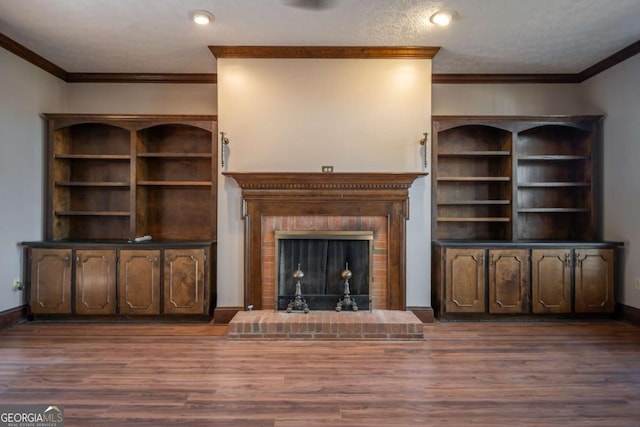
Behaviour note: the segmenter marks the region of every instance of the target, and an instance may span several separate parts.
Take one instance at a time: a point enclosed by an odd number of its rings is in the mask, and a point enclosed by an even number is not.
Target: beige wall
[[[576,84],[434,84],[432,90],[433,115],[577,115],[586,113],[585,107],[582,101],[581,87]]]
[[[66,88],[64,82],[7,51],[0,48],[0,164],[0,199],[2,203],[0,210],[0,312],[26,303],[24,292],[13,292],[11,288],[14,279],[21,276],[22,266],[22,252],[17,243],[22,241],[39,240],[43,238],[43,215],[44,145],[45,125],[39,114],[47,112],[58,112],[66,110]]]
[[[68,97],[68,113],[120,114],[217,114],[217,86],[213,84],[177,84],[143,83],[72,83],[67,85]]]
[[[230,140],[227,171],[320,171],[322,165],[333,165],[336,172],[385,171],[389,172],[422,171],[419,140],[430,127],[430,84],[431,62],[427,60],[263,59],[220,59],[218,63],[218,94],[219,130],[226,132]],[[220,176],[219,201],[218,306],[237,306],[243,304],[243,222],[240,215],[241,198],[239,189],[233,179]],[[429,222],[430,212],[429,179],[420,178],[410,190],[411,218],[408,222],[407,279],[407,299],[410,306],[430,306],[429,284]]]
[[[636,163],[640,158],[640,55],[637,55],[581,84],[581,89],[589,109],[607,113],[603,128],[604,151],[604,201],[603,205],[604,239],[624,242],[623,256],[621,260],[622,288],[617,296],[620,303],[640,309],[640,290],[635,287],[636,280],[640,280],[640,197],[640,169]]]

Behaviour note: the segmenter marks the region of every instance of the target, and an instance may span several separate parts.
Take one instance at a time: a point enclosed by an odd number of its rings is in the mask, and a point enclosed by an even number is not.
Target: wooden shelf
[[[445,182],[508,182],[512,179],[510,177],[496,176],[474,177],[464,176],[455,176],[451,177],[438,177],[438,181]]]
[[[101,182],[83,182],[61,181],[56,181],[55,184],[56,186],[67,187],[118,187],[129,188],[130,184],[126,182],[111,182],[107,181]]]
[[[508,205],[512,202],[509,200],[461,200],[459,201],[440,201],[436,203],[440,206],[462,206],[483,205]]]
[[[527,182],[525,183],[518,183],[518,187],[525,188],[529,187],[530,188],[539,188],[562,187],[589,187],[591,184],[587,182]]]
[[[588,160],[592,157],[588,156],[576,155],[524,155],[522,156],[518,156],[518,161],[561,161],[584,160]]]
[[[438,157],[485,157],[506,156],[510,156],[511,153],[508,151],[487,151],[480,150],[476,151],[469,151],[447,152],[442,152],[438,153]]]
[[[156,158],[179,159],[208,159],[212,158],[212,153],[182,153],[160,152],[144,152],[136,154],[140,158]]]
[[[121,217],[130,217],[130,211],[55,211],[55,215],[62,216],[100,216]]]
[[[76,160],[74,159],[83,160],[130,160],[131,156],[127,154],[73,154],[58,154],[54,155],[54,159],[63,159]]]
[[[449,217],[440,217],[436,220],[439,222],[496,222],[507,223],[512,220],[508,217]]]
[[[518,209],[518,213],[572,213],[585,212],[589,212],[592,210],[588,208],[521,208],[523,209]]]
[[[191,115],[45,115],[48,121],[47,162],[47,184],[45,236],[47,240],[128,240],[138,235],[152,235],[154,239],[184,241],[204,238],[214,241],[216,236],[217,140],[216,116]]]
[[[138,181],[136,185],[145,186],[180,186],[201,187],[211,187],[212,183],[209,181]]]

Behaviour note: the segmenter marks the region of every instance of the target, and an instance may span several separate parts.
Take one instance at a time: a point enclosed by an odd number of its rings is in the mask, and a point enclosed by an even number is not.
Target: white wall
[[[175,84],[153,83],[73,83],[67,85],[68,91],[68,113],[120,114],[217,114],[217,86],[213,84]]]
[[[624,254],[621,265],[623,273],[623,285],[617,302],[640,309],[640,290],[635,288],[635,281],[640,279],[640,168],[637,163],[640,159],[640,54],[639,54],[581,84],[587,106],[592,109],[606,112],[603,134],[604,142],[604,225],[603,230],[605,239],[624,242]]]
[[[433,115],[571,115],[586,114],[583,103],[580,86],[576,84],[434,84],[432,89]]]
[[[26,304],[23,292],[13,292],[11,288],[15,278],[21,277],[22,267],[22,252],[17,242],[43,239],[43,198],[45,126],[39,114],[47,112],[63,112],[66,108],[66,90],[64,82],[7,51],[0,48],[0,92],[2,96],[0,104],[0,200],[2,201],[0,209],[0,312]]]
[[[320,172],[322,165],[333,165],[336,172],[375,171],[398,172],[422,170],[419,140],[424,132],[430,130],[431,62],[427,60],[321,59],[218,59],[218,96],[219,130],[226,132],[230,140],[226,169],[230,171],[305,171]],[[241,306],[243,302],[243,222],[240,215],[241,197],[239,188],[233,179],[219,176],[218,275],[218,306]],[[430,306],[429,255],[430,182],[428,177],[417,179],[410,192],[411,219],[407,222],[407,303],[411,306]]]

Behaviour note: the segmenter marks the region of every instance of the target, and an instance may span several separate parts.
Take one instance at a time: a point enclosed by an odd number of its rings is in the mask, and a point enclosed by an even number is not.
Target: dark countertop
[[[102,248],[141,249],[155,249],[178,248],[200,248],[216,244],[216,241],[191,241],[169,240],[151,240],[140,242],[132,242],[125,240],[58,240],[54,241],[33,241],[21,242],[19,245],[36,248],[65,248],[69,247],[76,248],[97,249]]]
[[[520,240],[516,241],[498,240],[433,240],[432,245],[437,246],[475,248],[565,248],[569,247],[592,248],[612,248],[625,246],[623,242],[605,241],[563,241],[541,240]]]

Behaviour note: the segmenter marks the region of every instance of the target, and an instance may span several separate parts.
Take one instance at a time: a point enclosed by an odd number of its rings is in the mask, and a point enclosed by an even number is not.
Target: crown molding
[[[434,73],[432,76],[432,84],[496,84],[507,83],[511,84],[518,83],[580,83],[579,74],[476,74]]]
[[[29,62],[43,70],[57,77],[62,80],[66,81],[67,73],[65,70],[29,49],[13,40],[0,32],[0,46],[8,51]]]
[[[432,59],[440,48],[436,47],[370,47],[290,46],[208,46],[215,58],[343,58],[384,59],[399,58]],[[80,73],[74,72],[70,73],[0,32],[0,46],[47,72],[69,83],[176,83],[217,84],[217,73]],[[579,73],[557,74],[472,74],[438,73],[432,74],[432,84],[443,84],[556,83],[580,83],[640,53],[640,39]]]
[[[209,46],[210,51],[217,59],[224,58],[271,58],[278,59],[303,58],[361,59],[394,59],[399,58],[422,59],[432,59],[441,47],[407,47],[385,46]]]
[[[217,84],[217,73],[117,73],[67,73],[66,81],[70,83],[176,83],[199,84]]]
[[[639,40],[618,51],[601,61],[584,70],[578,74],[580,77],[580,82],[587,80],[604,71],[640,53],[640,40]]]

